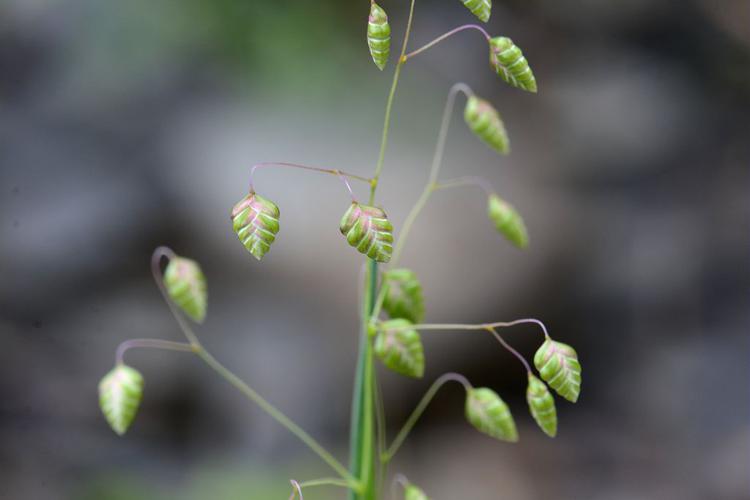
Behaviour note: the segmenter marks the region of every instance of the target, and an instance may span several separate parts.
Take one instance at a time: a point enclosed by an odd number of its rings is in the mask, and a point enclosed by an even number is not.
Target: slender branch
[[[219,375],[235,387],[249,399],[262,408],[265,412],[297,437],[343,478],[345,479],[352,489],[356,490],[360,489],[360,484],[352,474],[313,438],[292,421],[288,417],[257,393],[246,383],[216,360],[208,351],[204,349],[197,337],[185,320],[173,304],[167,293],[161,277],[160,262],[163,257],[174,258],[175,254],[172,250],[166,247],[159,247],[154,252],[151,263],[152,273],[158,288],[176,320],[181,330],[189,341],[192,350]]]
[[[359,482],[350,474],[348,470],[315,440],[290,419],[261,396],[236,375],[225,367],[204,349],[200,348],[197,352],[198,356],[206,362],[214,371],[237,389],[303,442],[346,481],[348,486],[357,491],[360,487]]]
[[[486,330],[489,328],[503,328],[513,326],[520,324],[527,324],[532,323],[538,325],[543,331],[545,338],[550,338],[545,325],[539,320],[531,318],[525,318],[507,322],[501,322],[474,324],[416,324],[405,326],[393,325],[388,328],[396,330],[405,329],[428,330]]]
[[[149,348],[188,352],[195,352],[195,349],[193,345],[181,342],[175,342],[158,339],[131,339],[121,343],[116,350],[116,363],[121,365],[124,361],[124,355],[127,350],[134,348]]]
[[[385,453],[381,457],[381,462],[386,463],[392,459],[411,430],[439,389],[447,382],[454,381],[462,384],[467,391],[471,390],[472,386],[464,376],[456,373],[447,373],[436,379],[433,383],[401,429],[391,445]]]
[[[391,87],[388,97],[386,105],[384,122],[378,159],[372,180],[371,185],[369,204],[373,204],[377,187],[384,163],[385,154],[387,147],[391,113],[394,99],[402,67],[406,60],[406,52],[411,31],[415,4],[415,0],[411,0],[405,33],[399,58],[397,62]]]
[[[436,183],[433,186],[433,190],[440,190],[458,187],[471,186],[476,186],[483,190],[488,197],[496,192],[492,185],[484,178],[475,176],[466,176],[447,180]]]
[[[491,38],[489,34],[480,26],[475,24],[466,24],[468,25],[463,25],[451,30],[416,50],[407,54],[403,57],[404,61],[409,59],[427,50],[433,46],[455,34],[468,29],[474,29],[480,31],[484,35],[485,39],[489,42]]]
[[[285,167],[294,168],[328,174],[336,176],[344,183],[353,199],[354,197],[351,186],[348,181],[348,179],[358,180],[371,185],[372,180],[358,175],[349,173],[341,170],[308,166],[301,164],[286,162],[262,162],[251,165],[250,174],[250,192],[254,192],[254,177],[255,171],[259,168],[272,166],[275,167]]]
[[[488,326],[487,331],[489,332],[500,342],[503,347],[514,355],[523,365],[528,373],[531,373],[531,369],[529,364],[523,356],[516,350],[505,341],[494,328]]]
[[[437,181],[441,166],[444,152],[446,139],[455,102],[456,95],[460,92],[468,96],[473,94],[472,90],[465,83],[457,83],[450,88],[446,101],[441,122],[438,139],[434,153],[432,163],[428,180],[422,193],[408,215],[405,221],[395,247],[391,261],[394,268],[399,260],[408,235],[415,220],[425,205],[430,195],[434,189],[434,185]]]
[[[348,488],[349,484],[345,481],[339,479],[331,478],[323,478],[321,479],[305,481],[299,484],[300,487],[303,488],[319,486],[338,486]]]

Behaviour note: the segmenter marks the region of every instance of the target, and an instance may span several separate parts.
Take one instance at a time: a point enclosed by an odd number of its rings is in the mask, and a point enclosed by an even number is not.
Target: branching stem
[[[181,342],[176,342],[158,339],[131,339],[121,343],[116,350],[116,363],[121,365],[124,361],[124,355],[127,350],[134,348],[150,348],[177,351],[190,352],[195,352],[194,346],[190,344]]]
[[[406,52],[411,31],[415,4],[415,0],[411,0],[405,33],[399,58],[397,62],[390,91],[387,100],[385,112],[384,122],[378,159],[373,177],[371,182],[371,186],[369,204],[372,205],[375,199],[375,194],[384,163],[387,146],[391,114],[394,99],[402,67],[406,61]]]
[[[466,176],[447,180],[436,183],[433,186],[433,190],[440,190],[458,187],[471,186],[476,186],[483,190],[488,197],[496,192],[492,185],[484,178],[476,176]]]
[[[491,333],[505,349],[512,353],[523,365],[528,373],[531,373],[531,369],[530,366],[524,357],[516,350],[506,342],[494,328],[488,327],[487,331]]]
[[[395,330],[405,329],[428,330],[486,330],[490,328],[502,328],[509,327],[521,324],[527,324],[532,323],[538,325],[542,330],[546,339],[550,337],[544,324],[539,320],[531,318],[524,318],[507,322],[501,322],[474,324],[416,324],[405,326],[393,325],[388,328]]]
[[[202,345],[193,331],[171,301],[163,283],[160,267],[160,262],[163,257],[172,258],[176,255],[168,247],[159,247],[154,252],[152,259],[152,274],[157,285],[172,314],[189,342],[189,348],[219,375],[236,388],[250,400],[256,404],[270,416],[304,443],[337,473],[338,473],[352,490],[358,491],[362,488],[358,480],[337,460],[314,439],[284,414],[261,396],[247,384],[213,357]]]
[[[452,381],[460,383],[468,391],[472,389],[471,385],[465,377],[456,373],[446,373],[434,381],[397,435],[393,442],[386,452],[381,455],[381,461],[385,463],[389,462],[395,455],[405,439],[437,392],[442,386],[448,382]]]
[[[491,38],[489,34],[481,26],[474,24],[466,24],[449,31],[423,46],[405,55],[402,59],[405,61],[425,51],[444,40],[459,32],[469,29],[474,29],[479,31],[484,35],[485,39],[489,42]]]
[[[254,192],[254,173],[258,168],[267,167],[285,167],[294,168],[328,174],[336,176],[343,182],[353,199],[354,197],[351,187],[349,183],[349,178],[369,184],[373,183],[371,179],[336,169],[323,168],[288,162],[262,162],[252,165],[250,172],[250,192]]]

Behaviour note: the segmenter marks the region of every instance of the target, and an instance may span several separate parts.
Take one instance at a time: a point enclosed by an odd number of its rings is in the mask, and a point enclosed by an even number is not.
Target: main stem
[[[373,311],[377,285],[377,263],[373,260],[368,260],[363,298],[359,345],[359,352],[356,372],[351,414],[350,457],[350,473],[357,479],[361,486],[360,492],[350,490],[349,500],[376,500],[377,481],[375,453],[374,398],[374,374],[372,344],[368,334],[368,327],[370,318]]]

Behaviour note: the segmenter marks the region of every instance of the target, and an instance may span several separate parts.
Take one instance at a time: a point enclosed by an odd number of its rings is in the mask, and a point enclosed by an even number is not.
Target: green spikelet
[[[367,40],[370,53],[375,64],[381,71],[385,68],[390,52],[390,40],[391,30],[386,12],[380,6],[373,2],[371,8],[368,21],[367,34]]]
[[[100,407],[107,421],[116,434],[123,435],[131,424],[136,414],[142,397],[143,385],[143,379],[140,373],[134,369],[123,364],[119,364],[106,375],[101,380],[98,388]]]
[[[528,246],[528,234],[522,218],[514,208],[494,194],[489,196],[488,201],[488,216],[495,225],[497,230],[516,246],[520,248],[524,248]]]
[[[392,252],[393,234],[393,228],[384,211],[379,208],[353,202],[342,218],[340,224],[340,231],[346,238],[349,244],[363,254],[378,262],[385,263],[390,260]]]
[[[534,363],[544,381],[561,396],[572,402],[576,402],[580,394],[581,376],[581,368],[576,351],[569,345],[547,338],[535,354]]]
[[[465,408],[466,418],[476,429],[497,439],[510,442],[518,441],[516,426],[507,404],[492,390],[487,388],[476,388],[468,391]]]
[[[271,245],[274,241],[279,230],[279,220],[280,212],[278,207],[272,202],[252,191],[232,208],[231,217],[234,230],[241,242],[254,257],[259,260],[269,251]]]
[[[557,417],[554,399],[545,384],[531,373],[528,374],[527,400],[532,416],[540,428],[550,437],[555,437],[557,432]]]
[[[537,86],[535,78],[528,62],[523,55],[520,49],[514,44],[510,38],[504,37],[495,37],[490,40],[490,65],[504,81],[513,86],[533,93],[537,93]]]
[[[485,23],[489,20],[491,12],[491,0],[462,0],[462,3],[480,20]]]
[[[390,318],[404,318],[414,323],[420,323],[424,318],[424,304],[422,287],[414,272],[408,269],[393,269],[384,273],[384,283],[388,288],[383,303],[383,308],[388,314]]]
[[[419,334],[416,330],[407,327],[413,324],[405,319],[394,319],[381,323],[374,345],[374,351],[377,357],[390,369],[403,375],[418,378],[423,377],[425,362],[423,348]]]
[[[484,100],[475,96],[471,96],[467,101],[464,114],[465,120],[470,130],[489,146],[496,151],[502,154],[508,154],[510,150],[508,135],[499,114],[491,104]]]
[[[169,261],[164,274],[164,285],[172,301],[177,305],[193,320],[201,324],[205,318],[207,306],[207,286],[205,277],[198,263],[190,259],[176,256]]]
[[[412,484],[408,484],[405,488],[404,493],[404,500],[429,500],[429,497],[418,487]]]

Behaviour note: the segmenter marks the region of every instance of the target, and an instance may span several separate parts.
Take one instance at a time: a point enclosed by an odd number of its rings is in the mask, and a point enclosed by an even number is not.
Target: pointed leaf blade
[[[143,385],[143,379],[140,373],[134,369],[123,364],[119,364],[102,378],[98,388],[100,407],[111,428],[119,435],[123,435],[128,429],[136,415],[142,397]]]
[[[537,93],[537,84],[533,73],[529,65],[520,48],[516,46],[510,38],[504,37],[495,37],[490,40],[490,65],[504,81],[510,85],[532,93]]]
[[[491,0],[462,0],[462,3],[480,20],[485,23],[489,20],[491,12]]]
[[[385,68],[390,52],[391,29],[388,21],[388,17],[385,11],[380,6],[373,2],[371,8],[368,21],[367,34],[367,40],[370,53],[374,63],[381,71]]]
[[[476,388],[468,391],[466,400],[465,411],[467,420],[479,431],[500,440],[510,442],[518,442],[518,436],[514,420],[507,405],[495,392],[488,388]]]
[[[464,116],[465,121],[472,132],[486,144],[499,153],[504,155],[510,153],[510,146],[508,136],[504,125],[499,114],[493,106],[485,100],[475,96],[470,96],[465,107]]]
[[[340,224],[340,231],[346,238],[349,244],[361,253],[378,262],[384,263],[389,262],[392,254],[393,228],[384,211],[380,208],[361,204],[357,202],[353,202],[342,218]]]
[[[520,248],[524,248],[528,246],[528,233],[525,225],[519,213],[509,204],[494,194],[488,198],[488,216],[494,223],[498,232],[499,232],[508,240],[516,246]]]
[[[528,376],[527,396],[527,400],[531,414],[538,425],[548,436],[555,437],[557,432],[557,417],[554,399],[552,395],[545,384],[530,372]]]
[[[376,355],[389,369],[406,376],[417,378],[421,378],[424,373],[425,360],[422,343],[418,332],[412,328],[408,328],[412,323],[404,319],[394,319],[382,323],[374,343],[374,351]]]
[[[390,318],[403,318],[415,323],[421,322],[424,318],[424,303],[422,287],[415,273],[407,268],[389,270],[384,275],[384,284],[388,287],[383,302],[383,308],[388,314]]]
[[[195,261],[184,257],[174,256],[169,262],[165,271],[163,281],[168,294],[174,303],[182,309],[189,318],[198,323],[202,323],[205,319],[207,307],[207,283],[199,264]]]
[[[544,381],[561,396],[571,402],[576,402],[580,394],[581,376],[581,368],[576,351],[569,345],[547,338],[535,354],[534,363]]]
[[[279,228],[280,209],[273,202],[252,191],[232,208],[231,217],[234,231],[243,245],[257,260],[261,260],[264,255],[270,250],[271,244],[275,241]]]

